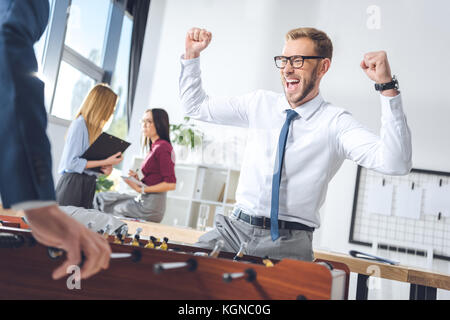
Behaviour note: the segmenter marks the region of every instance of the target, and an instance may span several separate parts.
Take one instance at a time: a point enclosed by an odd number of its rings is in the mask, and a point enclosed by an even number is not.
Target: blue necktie
[[[290,124],[293,119],[298,116],[298,113],[291,109],[287,110],[287,115],[286,120],[281,130],[279,138],[277,154],[277,158],[275,164],[272,186],[271,213],[271,236],[273,241],[279,238],[278,216],[279,208],[279,193],[281,178],[281,174],[283,163],[286,143]]]

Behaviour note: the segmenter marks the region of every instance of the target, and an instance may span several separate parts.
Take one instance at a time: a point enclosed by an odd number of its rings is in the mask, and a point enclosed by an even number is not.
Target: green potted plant
[[[201,162],[202,154],[201,150],[203,141],[204,134],[196,128],[194,124],[190,123],[190,117],[184,117],[184,123],[178,124],[174,124],[170,125],[171,139],[174,145],[174,149],[177,156],[177,160],[185,161],[190,162]]]
[[[114,182],[110,180],[109,181],[105,175],[100,175],[97,180],[96,185],[96,192],[104,192],[109,191],[114,184]]]
[[[202,144],[203,134],[200,130],[196,129],[194,124],[190,123],[190,117],[184,117],[184,123],[175,125],[171,124],[170,126],[171,138],[172,142],[179,145],[188,147],[192,150],[198,146]]]

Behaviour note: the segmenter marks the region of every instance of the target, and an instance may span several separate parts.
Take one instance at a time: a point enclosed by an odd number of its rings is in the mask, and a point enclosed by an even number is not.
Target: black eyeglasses
[[[326,57],[316,56],[309,56],[295,55],[290,57],[282,56],[275,56],[274,58],[275,64],[277,68],[282,69],[287,65],[288,61],[290,62],[292,67],[296,69],[302,68],[304,63],[304,60],[309,59],[323,59]]]

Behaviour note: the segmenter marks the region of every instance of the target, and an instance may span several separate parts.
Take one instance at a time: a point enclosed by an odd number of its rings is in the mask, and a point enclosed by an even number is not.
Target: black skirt
[[[95,175],[91,175],[74,173],[65,173],[58,182],[56,189],[56,200],[60,206],[70,206],[81,207],[87,209],[93,209],[93,201],[95,194],[97,177]]]

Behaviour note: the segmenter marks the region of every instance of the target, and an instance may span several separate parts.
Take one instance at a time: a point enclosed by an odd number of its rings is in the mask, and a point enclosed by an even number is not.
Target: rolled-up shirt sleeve
[[[162,178],[163,182],[172,183],[176,183],[175,169],[174,168],[175,165],[172,158],[172,149],[166,148],[160,148],[162,149],[158,157],[160,169],[160,174]]]
[[[57,201],[41,201],[38,200],[34,201],[30,201],[22,202],[15,204],[11,206],[11,209],[15,211],[19,211],[24,210],[24,211],[43,208],[48,207],[53,205],[57,205]]]
[[[86,135],[88,135],[87,129],[85,127],[83,122],[77,120],[73,121],[68,131],[64,148],[63,153],[58,171],[61,175],[66,172],[81,173],[85,170],[88,161],[80,156],[85,152],[86,147],[84,145],[83,141],[87,139]]]

